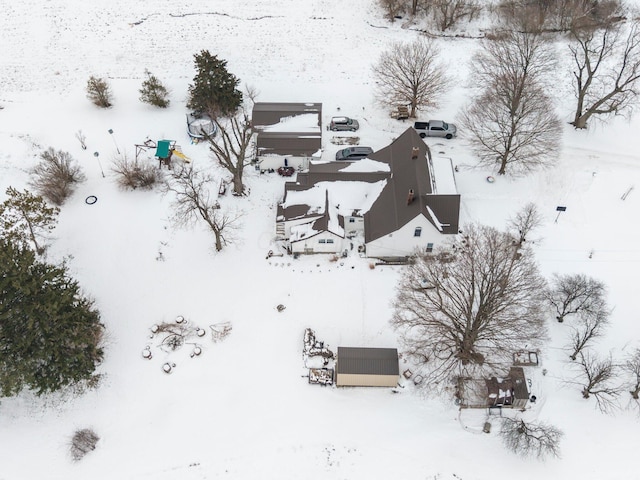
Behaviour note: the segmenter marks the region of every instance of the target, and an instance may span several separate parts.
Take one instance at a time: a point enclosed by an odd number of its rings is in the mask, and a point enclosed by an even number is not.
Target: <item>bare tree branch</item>
[[[244,170],[246,166],[250,164],[250,160],[251,147],[253,140],[253,129],[250,121],[246,113],[243,111],[236,115],[229,117],[217,117],[213,118],[219,134],[215,136],[206,135],[210,149],[218,163],[232,175],[233,191],[234,195],[242,195],[245,193],[244,176]]]
[[[543,78],[555,64],[547,44],[540,35],[511,33],[498,40],[485,42],[483,51],[475,58],[474,78],[483,89],[462,113],[462,118],[472,150],[479,159],[479,166],[498,166],[498,174],[505,174],[508,166],[511,173],[522,173],[553,163],[560,147],[559,135],[562,125],[553,111],[553,105],[546,92]]]
[[[392,324],[401,334],[406,351],[429,371],[428,382],[432,385],[449,378],[461,375],[470,376],[481,375],[489,370],[498,369],[511,361],[511,354],[527,345],[533,347],[542,341],[545,335],[544,321],[541,312],[541,292],[544,287],[544,281],[538,271],[531,252],[525,248],[518,251],[513,245],[513,237],[489,227],[471,225],[454,245],[455,249],[439,249],[433,254],[423,253],[416,255],[415,262],[407,267],[398,285]]]
[[[564,432],[555,427],[544,423],[525,422],[523,419],[513,419],[505,416],[502,420],[502,424],[500,435],[504,444],[508,449],[521,456],[526,457],[534,456],[539,459],[543,459],[548,456],[559,457],[560,453],[559,444]]]
[[[391,107],[410,106],[410,117],[415,118],[418,109],[436,108],[440,99],[445,94],[450,82],[444,66],[439,60],[439,50],[434,42],[428,39],[422,38],[410,43],[395,43],[391,45],[390,49],[382,54],[377,64],[373,66],[373,75],[377,84],[376,95],[380,104]]]
[[[572,352],[569,357],[575,361],[584,348],[596,338],[602,335],[608,323],[609,311],[601,310],[594,313],[585,312],[578,317],[577,325],[571,326],[572,330],[568,347]]]
[[[179,171],[175,171],[172,176],[165,184],[165,191],[175,193],[173,204],[173,220],[176,225],[183,226],[188,226],[199,220],[203,220],[214,234],[216,251],[220,251],[229,241],[227,234],[234,229],[241,215],[224,212],[218,202],[212,199],[208,188],[211,178],[194,170],[191,166],[183,166]]]
[[[431,11],[436,26],[443,32],[457,24],[461,20],[466,17],[470,20],[480,11],[480,6],[478,2],[474,0],[432,0]]]
[[[636,348],[631,354],[627,356],[621,368],[628,377],[627,388],[631,388],[629,392],[634,400],[638,400],[640,396],[640,348]]]
[[[530,233],[542,224],[542,217],[535,204],[530,202],[525,205],[514,217],[509,219],[507,225],[509,230],[515,236],[518,247],[522,247],[526,241]]]
[[[562,275],[554,274],[550,288],[545,291],[545,295],[547,299],[557,312],[556,318],[559,322],[563,322],[568,315],[581,314],[597,316],[608,310],[606,299],[606,288],[604,283],[583,274]]]
[[[594,354],[580,352],[580,361],[579,363],[583,377],[583,383],[582,396],[586,399],[593,397],[596,402],[596,407],[603,413],[609,413],[618,408],[617,399],[620,393],[620,387],[611,383],[617,378],[617,368],[613,361],[611,356],[601,359]]]
[[[626,25],[610,23],[601,29],[590,29],[572,30],[572,38],[576,41],[569,47],[573,60],[573,84],[577,102],[574,118],[572,125],[577,128],[586,128],[589,119],[595,115],[623,115],[633,110],[638,94],[638,81],[640,77],[640,30],[637,19]]]

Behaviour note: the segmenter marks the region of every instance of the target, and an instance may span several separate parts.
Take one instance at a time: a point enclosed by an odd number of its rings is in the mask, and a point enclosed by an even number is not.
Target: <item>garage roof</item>
[[[344,374],[381,375],[399,375],[398,353],[396,348],[375,348],[353,347],[338,347],[337,358],[337,374]]]

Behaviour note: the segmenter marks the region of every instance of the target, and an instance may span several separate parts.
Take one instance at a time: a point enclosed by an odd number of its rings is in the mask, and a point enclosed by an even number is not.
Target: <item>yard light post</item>
[[[101,163],[99,159],[99,152],[95,151],[97,152],[94,152],[94,155],[96,158],[100,167],[100,168],[103,178],[105,177],[104,171],[103,171]]]
[[[115,138],[114,133],[112,129],[109,129],[108,132],[110,134],[115,146],[116,146],[117,153],[120,154],[120,152],[117,144]]]

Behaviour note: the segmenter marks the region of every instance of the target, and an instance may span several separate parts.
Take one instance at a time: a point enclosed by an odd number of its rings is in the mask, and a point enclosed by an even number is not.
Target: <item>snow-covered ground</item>
[[[370,65],[391,41],[414,39],[419,34],[399,21],[388,25],[371,0],[287,0],[147,1],[26,0],[5,4],[0,41],[0,200],[7,186],[27,188],[28,172],[42,150],[50,146],[72,153],[89,177],[63,207],[49,254],[52,259],[68,258],[69,268],[98,306],[109,335],[101,387],[82,396],[35,398],[27,393],[0,403],[0,479],[251,479],[354,479],[377,478],[489,480],[497,477],[606,479],[631,478],[637,473],[638,416],[625,410],[611,417],[595,411],[593,402],[582,399],[562,349],[568,331],[550,321],[551,343],[540,359],[548,375],[534,374],[537,402],[527,414],[563,429],[562,458],[542,462],[518,458],[504,449],[496,433],[483,434],[484,412],[461,412],[450,400],[428,397],[409,382],[396,394],[387,389],[325,388],[307,384],[302,356],[303,329],[310,327],[330,346],[399,346],[388,322],[399,267],[371,267],[354,253],[334,263],[327,256],[265,258],[273,247],[275,207],[283,192],[284,178],[247,171],[249,198],[223,197],[222,204],[244,214],[233,244],[215,254],[212,238],[200,225],[190,230],[175,230],[169,221],[171,199],[156,192],[120,191],[109,168],[118,150],[133,158],[135,145],[147,139],[175,139],[194,164],[222,174],[212,163],[205,145],[191,145],[186,134],[186,89],[193,76],[193,54],[205,49],[227,60],[230,71],[260,92],[259,101],[323,102],[325,122],[337,112],[359,119],[361,144],[381,149],[409,125],[395,120],[374,103]],[[613,324],[596,349],[619,356],[639,344],[637,269],[640,261],[640,186],[639,121],[636,117],[578,132],[567,127],[563,135],[564,148],[556,167],[524,178],[485,180],[493,172],[466,169],[474,161],[462,141],[428,140],[433,150],[461,167],[455,181],[462,196],[462,219],[499,226],[525,203],[533,200],[546,217],[535,248],[543,272],[583,272],[607,283]],[[211,324],[230,322],[234,330],[221,342],[202,341],[203,354],[192,358],[188,347],[169,355],[158,349],[149,327],[180,315],[208,331]],[[454,38],[441,41],[445,58],[458,81],[439,111],[427,115],[452,121],[468,97],[465,71],[478,40]],[[170,109],[158,110],[137,101],[146,67],[172,89]],[[114,107],[99,111],[84,96],[89,75],[108,77],[114,93]],[[96,450],[74,464],[67,445],[75,429],[92,427],[101,438]],[[570,117],[571,101],[563,72],[554,91],[564,120]],[[325,136],[323,158],[331,160],[339,147]],[[82,129],[89,149],[83,151],[74,135]],[[140,353],[149,344],[154,358],[145,361]],[[162,372],[164,362],[176,363],[170,376]],[[93,206],[84,202],[89,194],[99,198]],[[556,206],[568,207],[558,218]]]

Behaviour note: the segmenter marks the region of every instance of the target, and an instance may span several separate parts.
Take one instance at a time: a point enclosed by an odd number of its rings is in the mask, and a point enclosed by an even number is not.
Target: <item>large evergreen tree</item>
[[[198,54],[193,55],[197,72],[193,80],[193,84],[189,85],[189,97],[187,107],[201,114],[206,114],[214,118],[233,115],[241,105],[243,98],[242,94],[237,88],[240,80],[226,70],[227,61],[218,58],[205,49]]]
[[[0,206],[0,236],[16,243],[27,245],[31,244],[38,254],[44,253],[44,247],[39,241],[55,228],[59,211],[58,207],[49,207],[41,196],[34,195],[27,190],[21,192],[10,186],[6,191],[8,197]]]
[[[104,327],[100,322],[100,317],[92,302],[81,294],[78,283],[69,276],[64,266],[51,265],[39,260],[34,252],[24,244],[13,242],[4,237],[0,237],[0,396],[10,396],[18,393],[24,388],[32,389],[38,394],[48,393],[70,385],[80,385],[95,379],[94,370],[104,357],[101,342]]]

